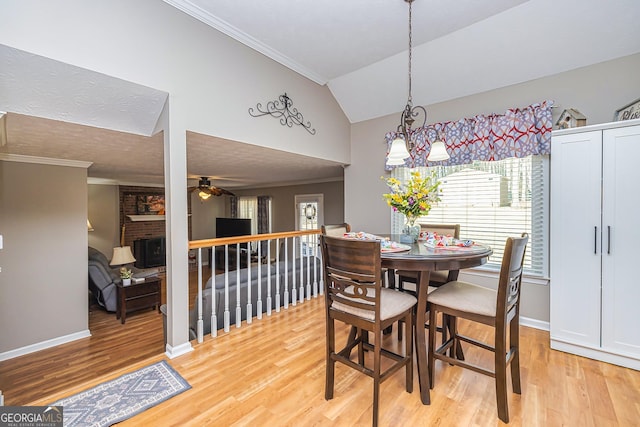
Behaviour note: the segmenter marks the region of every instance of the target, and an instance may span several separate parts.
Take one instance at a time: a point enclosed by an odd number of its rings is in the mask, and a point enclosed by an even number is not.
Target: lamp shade
[[[89,232],[94,231],[94,229],[89,220],[88,218],[87,221],[87,227]]]
[[[407,149],[406,144],[404,140],[400,138],[396,138],[392,143],[389,153],[387,157],[387,165],[400,165],[404,164],[404,160],[410,157],[410,154]]]
[[[431,146],[429,154],[427,158],[428,161],[441,161],[449,159],[450,157],[447,152],[445,146],[443,142],[437,139]]]
[[[125,246],[123,247],[117,247],[113,248],[113,255],[111,260],[110,265],[122,265],[132,263],[136,261],[131,251],[130,246]]]
[[[203,200],[207,200],[211,195],[211,194],[204,191],[199,191],[198,196]]]

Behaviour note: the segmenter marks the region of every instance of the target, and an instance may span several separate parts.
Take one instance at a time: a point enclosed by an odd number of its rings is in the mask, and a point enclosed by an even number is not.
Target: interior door
[[[324,222],[324,217],[323,194],[313,194],[309,195],[295,195],[296,225],[296,230],[314,230],[319,229]],[[312,235],[302,237],[302,249],[303,255],[317,255],[317,236]]]

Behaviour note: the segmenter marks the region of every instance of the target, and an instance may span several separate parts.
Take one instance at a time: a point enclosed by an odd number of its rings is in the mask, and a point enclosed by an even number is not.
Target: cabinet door
[[[640,241],[640,168],[638,162],[640,158],[640,125],[603,131],[603,225],[604,229],[602,254],[603,275],[602,306],[602,344],[605,349],[618,353],[640,357],[640,280],[638,276]]]
[[[552,339],[593,347],[600,347],[601,269],[601,177],[602,153],[601,130],[582,133],[554,136],[552,140],[551,164],[550,275],[550,327]]]

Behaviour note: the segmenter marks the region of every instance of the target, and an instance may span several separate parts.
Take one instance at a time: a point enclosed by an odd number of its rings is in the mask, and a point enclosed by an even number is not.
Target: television
[[[218,217],[216,220],[216,238],[241,236],[252,234],[251,227],[251,219],[247,218],[228,218]],[[245,249],[248,245],[245,243],[240,246]]]

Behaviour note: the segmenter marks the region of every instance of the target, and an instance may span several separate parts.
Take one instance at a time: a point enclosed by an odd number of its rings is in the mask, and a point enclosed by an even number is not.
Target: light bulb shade
[[[396,159],[388,159],[386,163],[389,166],[401,166],[405,164],[405,159],[398,158]]]
[[[211,198],[211,193],[208,193],[203,191],[199,191],[198,196],[203,200],[207,200],[210,196]]]
[[[431,145],[431,148],[429,154],[427,158],[428,161],[441,161],[446,160],[450,158],[446,150],[445,145],[442,141],[438,140]]]
[[[122,247],[117,247],[113,248],[113,255],[111,260],[110,265],[122,265],[132,263],[136,261],[131,251],[130,246],[124,246]]]
[[[94,229],[89,220],[88,218],[87,221],[87,227],[89,232],[94,231]]]
[[[387,165],[400,165],[404,164],[404,160],[410,157],[410,153],[407,149],[406,144],[404,140],[400,138],[396,138],[392,143],[389,153],[387,157]]]

